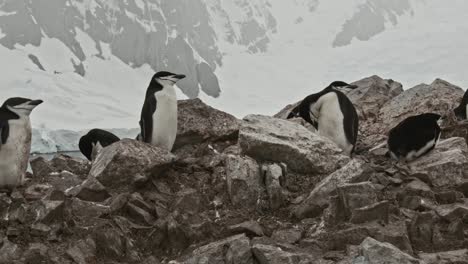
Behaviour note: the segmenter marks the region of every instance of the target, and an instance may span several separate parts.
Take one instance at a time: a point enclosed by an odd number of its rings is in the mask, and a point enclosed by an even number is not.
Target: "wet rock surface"
[[[249,116],[235,125],[222,126],[230,116],[196,102],[190,107],[201,106],[203,116],[193,118],[182,131],[202,131],[197,139],[186,141],[172,154],[140,142],[126,140],[104,149],[93,163],[60,155],[51,161],[37,159],[33,161],[33,176],[21,187],[11,193],[0,193],[0,263],[244,263],[248,264],[299,263],[343,264],[360,263],[466,263],[468,243],[468,179],[466,175],[468,150],[464,137],[447,137],[429,154],[408,164],[396,163],[375,152],[368,152],[365,147],[375,146],[374,140],[381,136],[369,127],[381,117],[377,110],[396,98],[410,92],[401,92],[398,83],[373,77],[358,83],[360,88],[352,95],[368,124],[362,127],[364,136],[360,137],[361,150],[352,158],[343,155],[334,144],[295,122],[264,116]],[[441,83],[430,89],[449,89]],[[192,132],[184,132],[182,137],[189,139]],[[364,105],[376,96],[375,104]],[[211,124],[220,124],[221,129],[214,129]]]

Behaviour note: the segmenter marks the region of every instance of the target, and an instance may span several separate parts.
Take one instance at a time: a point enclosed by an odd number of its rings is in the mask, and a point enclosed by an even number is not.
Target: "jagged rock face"
[[[236,20],[225,13],[227,4],[219,0],[201,1],[203,0],[185,1],[130,0],[126,1],[117,0],[109,1],[94,0],[88,1],[59,1],[43,1],[7,0],[0,9],[9,15],[0,16],[0,25],[3,35],[0,44],[10,49],[14,49],[16,44],[40,46],[45,37],[59,39],[75,56],[70,59],[76,73],[85,76],[87,60],[91,56],[105,59],[104,49],[108,46],[112,54],[128,65],[139,67],[147,63],[156,71],[165,69],[186,74],[187,78],[177,84],[187,96],[194,98],[200,93],[199,86],[208,96],[219,97],[220,89],[217,77],[214,73],[215,69],[222,64],[222,54],[218,47],[219,38],[243,46],[251,52],[266,51],[269,41],[268,34],[276,30],[276,21],[265,3],[261,3],[257,6],[247,1],[238,1],[233,4],[235,8],[247,13],[247,19]],[[84,43],[79,39],[77,31],[85,32],[90,36],[99,53],[96,54],[86,54],[83,47]],[[212,22],[213,19],[222,19],[225,35],[218,35]],[[37,56],[30,54],[29,59],[41,69],[46,70]],[[261,16],[252,14],[261,9]]]

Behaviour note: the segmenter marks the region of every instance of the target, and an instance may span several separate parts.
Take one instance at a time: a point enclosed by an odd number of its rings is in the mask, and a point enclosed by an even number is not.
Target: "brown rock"
[[[188,100],[183,100],[179,101],[178,106],[179,111],[178,118],[178,131],[176,141],[173,148],[175,149],[188,144],[197,144],[208,141],[213,142],[223,140],[229,140],[237,138],[239,130],[239,120],[233,116],[208,106],[199,99],[192,99]]]

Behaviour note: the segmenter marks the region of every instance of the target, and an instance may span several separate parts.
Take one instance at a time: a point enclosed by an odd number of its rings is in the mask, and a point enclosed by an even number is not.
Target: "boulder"
[[[239,143],[243,154],[250,156],[259,161],[283,162],[293,171],[309,174],[317,173],[322,174],[333,172],[346,164],[350,160],[338,146],[329,140],[311,132],[302,126],[285,120],[259,115],[250,115],[245,118],[239,134]]]
[[[379,118],[379,124],[380,132],[385,133],[395,126],[403,120],[410,116],[416,115],[429,112],[436,113],[444,115],[459,105],[459,103],[465,92],[461,88],[443,80],[437,79],[431,85],[421,84],[405,91],[392,99],[380,109]]]
[[[80,176],[85,177],[88,173],[91,167],[91,165],[89,161],[84,159],[81,159],[62,154],[59,154],[54,157],[50,162],[53,167],[57,172],[66,171],[72,172]]]
[[[234,236],[218,241],[209,244],[201,247],[194,250],[189,258],[182,263],[186,264],[213,263],[225,263],[248,264],[253,264],[254,262],[250,246],[250,240],[243,234]]]
[[[144,172],[151,169],[163,167],[172,163],[176,158],[170,153],[160,148],[134,140],[128,139],[124,139],[103,149],[102,151],[93,163],[88,177],[94,177],[106,187],[115,189],[126,188],[132,184],[133,178],[136,174]]]
[[[348,97],[356,107],[362,121],[376,118],[382,106],[396,96],[397,96],[403,92],[402,84],[389,79],[385,80],[378,76],[374,75],[352,83],[353,85],[357,85],[359,87],[346,93]]]
[[[225,161],[225,165],[227,189],[232,205],[255,206],[260,194],[260,185],[261,179],[260,172],[260,168],[256,161],[248,157],[244,157],[231,155],[227,155]]]
[[[426,155],[419,158],[410,163],[409,164],[411,174],[426,181],[430,184],[436,187],[445,187],[456,186],[464,182],[465,179],[468,178],[468,148],[464,139],[462,138],[452,138],[443,140],[437,145],[435,149]]]
[[[95,177],[90,177],[80,185],[75,188],[71,189],[68,193],[75,196],[80,199],[84,201],[97,202],[102,202],[106,200],[111,197],[105,186],[102,185]]]
[[[426,264],[468,264],[468,249],[464,249],[460,250],[450,251],[445,252],[431,253],[421,253],[419,254],[419,258]]]
[[[283,187],[285,181],[286,175],[282,175],[284,174],[283,168],[277,164],[270,164],[268,165],[263,165],[262,169],[264,177],[264,182],[268,196],[269,200],[270,208],[274,210],[278,209],[285,203],[286,199],[285,195],[283,194],[283,190],[282,185]]]
[[[228,229],[231,233],[235,234],[239,234],[243,233],[247,235],[249,237],[260,237],[264,235],[263,229],[261,225],[256,221],[250,220],[252,221],[248,221],[235,225],[229,226]]]
[[[52,173],[56,171],[56,169],[51,165],[49,161],[48,161],[43,157],[39,156],[31,160],[30,163],[33,174],[35,178],[40,180],[43,179],[48,176]]]
[[[67,249],[66,253],[75,263],[80,264],[85,264],[90,263],[97,262],[96,255],[96,245],[93,239],[89,238],[88,238],[84,240],[79,240],[79,241],[73,244]]]
[[[410,255],[403,252],[393,245],[389,243],[381,242],[369,237],[362,242],[360,246],[360,250],[361,256],[363,256],[368,263],[376,263],[399,264],[424,264]]]
[[[21,250],[18,245],[15,244],[11,242],[6,238],[2,240],[0,244],[4,244],[0,247],[0,263],[13,263],[14,260],[18,260],[21,256]]]
[[[302,237],[303,233],[302,231],[296,228],[291,228],[289,229],[279,229],[274,231],[271,237],[271,238],[279,243],[286,244],[294,244],[298,242]]]
[[[328,176],[319,183],[315,187],[307,198],[295,209],[294,214],[297,218],[301,219],[307,217],[314,217],[321,213],[329,204],[329,198],[332,193],[336,191],[337,186],[349,183],[353,183],[365,181],[369,179],[369,169],[363,160],[353,159],[346,165]]]
[[[196,144],[208,141],[213,142],[223,140],[227,140],[236,139],[239,131],[239,120],[231,115],[208,106],[199,99],[190,99],[188,100],[182,100],[178,102],[178,128],[177,137],[174,146],[175,149],[188,144]]]
[[[285,251],[278,247],[272,245],[254,244],[252,248],[252,251],[259,264],[273,264],[296,263],[315,263],[318,257],[304,253],[298,253]]]

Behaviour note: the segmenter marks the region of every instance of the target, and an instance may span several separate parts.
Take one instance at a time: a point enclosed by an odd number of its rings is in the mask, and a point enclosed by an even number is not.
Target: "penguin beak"
[[[33,106],[37,106],[43,103],[43,100],[32,100],[34,101],[30,101],[28,104]]]
[[[172,77],[179,80],[186,78],[186,75],[180,74],[176,75],[173,75]]]

